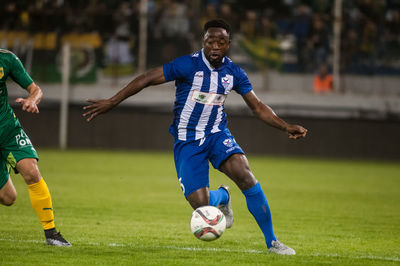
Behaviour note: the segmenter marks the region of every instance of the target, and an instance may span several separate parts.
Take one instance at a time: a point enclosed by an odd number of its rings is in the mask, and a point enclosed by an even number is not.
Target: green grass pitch
[[[30,205],[26,186],[20,176],[12,176],[19,195],[13,207],[0,206],[0,265],[267,265],[319,265],[323,264],[346,265],[400,265],[400,167],[399,163],[289,158],[279,158],[249,155],[249,161],[253,171],[263,188],[271,208],[276,236],[283,242],[296,250],[297,256],[281,256],[267,253],[262,234],[246,207],[244,196],[234,184],[218,171],[210,170],[210,188],[215,188],[223,183],[230,186],[235,219],[233,227],[227,230],[220,239],[212,242],[202,242],[192,235],[189,228],[189,222],[192,211],[182,194],[177,180],[172,153],[104,151],[87,151],[75,150],[62,152],[54,150],[39,150],[39,166],[52,194],[56,218],[56,226],[74,246],[70,248],[51,247],[45,245],[43,232],[36,215]]]

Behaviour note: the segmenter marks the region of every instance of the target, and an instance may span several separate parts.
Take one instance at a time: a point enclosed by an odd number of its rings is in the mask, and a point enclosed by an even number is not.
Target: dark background
[[[297,117],[283,117],[287,122],[300,124],[309,130],[306,139],[290,140],[285,133],[266,125],[248,113],[238,114],[234,112],[228,113],[228,127],[245,152],[273,155],[342,158],[371,159],[383,159],[400,160],[400,147],[398,139],[400,132],[400,123],[396,121],[353,120],[341,119],[316,119]],[[168,128],[172,120],[172,112],[148,107],[127,107],[121,106],[104,115],[98,117],[88,124],[83,118],[81,107],[73,104],[70,108],[68,142],[68,148],[136,149],[141,150],[164,150],[173,151],[173,137],[168,133]],[[27,114],[14,107],[15,112],[35,147],[40,148],[58,146],[58,127],[59,107],[55,105],[41,106],[40,115]]]

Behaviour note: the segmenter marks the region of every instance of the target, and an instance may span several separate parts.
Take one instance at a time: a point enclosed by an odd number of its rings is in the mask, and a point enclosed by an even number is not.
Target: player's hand
[[[289,136],[289,138],[293,139],[297,139],[301,137],[305,137],[307,132],[307,129],[303,128],[302,126],[296,125],[289,125],[286,130]]]
[[[17,97],[16,102],[22,104],[22,110],[27,112],[34,113],[39,113],[39,109],[38,109],[36,101],[32,100],[29,97],[25,99],[23,98],[18,98]]]
[[[100,114],[105,113],[112,109],[115,105],[110,100],[106,99],[98,100],[93,100],[89,99],[86,101],[92,104],[83,107],[83,110],[89,110],[86,112],[81,116],[85,117],[88,122],[90,121]]]

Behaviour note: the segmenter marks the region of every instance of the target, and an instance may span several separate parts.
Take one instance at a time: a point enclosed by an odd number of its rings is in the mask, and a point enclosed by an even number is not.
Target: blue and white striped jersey
[[[222,65],[216,69],[211,67],[202,50],[193,54],[184,56],[177,58],[171,62],[163,65],[164,76],[167,81],[175,80],[176,90],[176,97],[174,107],[174,119],[169,132],[177,139],[184,141],[197,140],[225,129],[227,124],[226,115],[224,111],[224,103],[227,96],[232,89],[242,95],[249,93],[252,89],[251,83],[243,70],[231,61],[228,57],[224,57]]]

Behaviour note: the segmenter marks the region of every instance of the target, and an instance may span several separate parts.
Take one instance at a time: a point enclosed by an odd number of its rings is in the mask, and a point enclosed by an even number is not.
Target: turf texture
[[[210,188],[216,188],[221,184],[228,184],[231,188],[235,221],[231,229],[227,229],[221,238],[212,242],[201,242],[190,233],[189,223],[192,210],[182,194],[175,172],[172,153],[157,152],[91,150],[39,150],[39,166],[52,194],[57,227],[74,246],[67,248],[46,246],[42,229],[29,201],[26,185],[19,175],[11,175],[19,195],[12,207],[0,206],[0,265],[325,265],[400,265],[400,163],[393,162],[329,160],[306,158],[287,158],[266,156],[248,155],[252,171],[261,184],[271,207],[275,233],[280,240],[296,250],[296,256],[281,256],[268,253],[261,232],[247,209],[244,197],[240,191],[227,177],[215,170],[210,170]]]

